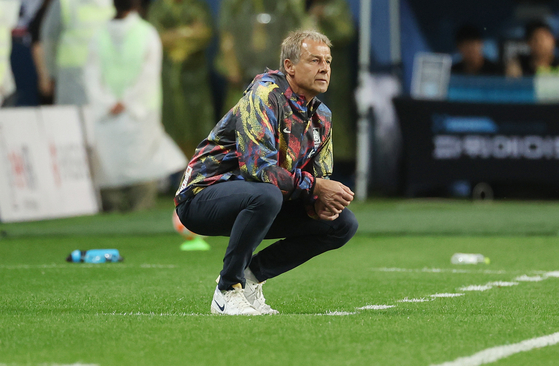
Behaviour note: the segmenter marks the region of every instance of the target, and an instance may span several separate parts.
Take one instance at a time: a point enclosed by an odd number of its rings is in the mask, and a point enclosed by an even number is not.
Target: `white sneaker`
[[[266,304],[262,289],[263,284],[267,281],[259,282],[254,281],[255,278],[252,272],[248,276],[247,271],[251,271],[248,268],[245,271],[246,285],[245,283],[244,295],[249,303],[255,308],[262,314],[267,314],[272,315],[279,314],[279,311],[273,309],[268,305]],[[253,279],[249,278],[253,276]]]
[[[216,287],[211,305],[211,314],[228,315],[261,315],[261,313],[248,302],[243,293],[243,290],[240,284],[233,286],[234,290],[224,291],[219,290],[217,286]]]

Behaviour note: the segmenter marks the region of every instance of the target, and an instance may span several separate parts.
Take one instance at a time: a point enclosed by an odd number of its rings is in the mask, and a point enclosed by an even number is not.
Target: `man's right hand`
[[[124,111],[125,110],[125,106],[120,102],[117,103],[111,107],[110,112],[113,115],[118,115]]]
[[[338,218],[339,217],[339,213],[334,213],[330,210],[325,207],[323,202],[319,200],[316,200],[314,206],[316,215],[317,215],[319,219],[328,221],[332,221]]]
[[[334,214],[338,214],[346,207],[350,204],[355,194],[346,186],[339,182],[327,179],[316,178],[315,186],[313,192],[324,205],[324,207]]]

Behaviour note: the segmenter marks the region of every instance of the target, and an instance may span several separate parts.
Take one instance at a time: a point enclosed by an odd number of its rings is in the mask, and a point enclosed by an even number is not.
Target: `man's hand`
[[[313,193],[317,196],[319,201],[323,204],[325,208],[333,214],[339,214],[346,207],[350,204],[355,194],[346,186],[339,182],[331,180],[319,178],[316,178],[316,181]]]
[[[324,202],[323,204],[321,200],[316,200],[314,205],[315,211],[320,220],[332,221],[338,218],[339,217],[339,213],[334,213],[325,207]]]
[[[54,86],[55,88],[54,80],[47,76],[46,77],[42,76],[40,76],[38,81],[38,85],[40,93],[44,96],[49,97],[53,95],[54,93]]]
[[[121,113],[125,110],[125,106],[120,102],[118,102],[110,109],[110,113],[113,115],[117,115]]]

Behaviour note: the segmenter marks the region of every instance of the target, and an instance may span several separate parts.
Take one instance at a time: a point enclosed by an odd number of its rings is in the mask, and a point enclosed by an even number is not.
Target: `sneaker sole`
[[[215,309],[216,308],[211,307],[211,314],[217,315],[234,316],[256,316],[265,315],[264,313],[248,314],[228,314],[219,310]]]

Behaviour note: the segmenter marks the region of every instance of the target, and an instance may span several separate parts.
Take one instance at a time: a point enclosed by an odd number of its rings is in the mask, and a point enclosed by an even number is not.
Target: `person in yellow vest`
[[[157,193],[157,181],[185,168],[187,161],[180,149],[165,132],[161,120],[161,75],[162,47],[157,31],[136,12],[138,0],[113,0],[117,10],[115,18],[101,28],[91,41],[85,69],[86,90],[90,103],[94,128],[92,161],[94,180],[100,188],[104,211],[130,211],[148,209],[154,206]]]
[[[220,7],[218,23],[220,42],[219,51],[215,60],[216,70],[227,79],[227,90],[222,113],[224,114],[238,102],[246,88],[253,79],[254,75],[265,72],[266,68],[276,69],[280,55],[281,43],[288,33],[301,27],[305,18],[305,0],[222,0]]]
[[[87,104],[83,75],[83,70],[88,56],[88,45],[96,31],[110,19],[114,16],[114,9],[112,5],[112,0],[53,0],[46,12],[40,33],[43,46],[46,68],[54,84],[54,104],[71,105],[83,105]]]
[[[10,63],[11,45],[11,31],[16,25],[21,4],[20,0],[2,0],[0,3],[0,106],[10,106],[13,104],[14,100],[15,85]]]
[[[216,123],[210,85],[208,61],[206,55],[206,51],[212,39],[212,20],[209,7],[204,0],[157,0],[150,5],[147,20],[158,30],[163,46],[163,67],[162,71],[163,89],[163,123],[167,131],[187,156],[192,156],[199,142],[205,138]]]

